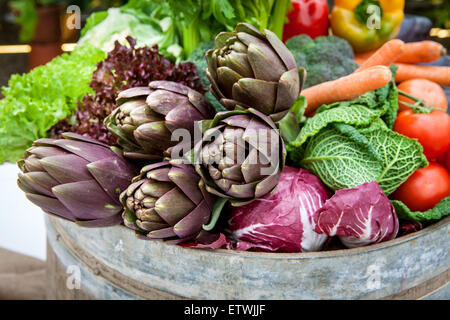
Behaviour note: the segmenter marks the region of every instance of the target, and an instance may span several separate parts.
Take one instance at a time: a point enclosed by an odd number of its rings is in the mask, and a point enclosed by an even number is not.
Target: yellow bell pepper
[[[335,0],[333,9],[331,15],[331,27],[334,35],[346,39],[352,46],[356,52],[363,52],[379,48],[387,41],[393,38],[398,34],[404,15],[404,11],[405,0]]]

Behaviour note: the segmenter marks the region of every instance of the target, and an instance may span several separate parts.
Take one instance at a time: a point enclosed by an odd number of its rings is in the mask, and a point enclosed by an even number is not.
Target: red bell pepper
[[[293,8],[287,15],[290,22],[284,25],[283,37],[283,41],[286,41],[292,37],[301,34],[306,34],[313,38],[320,36],[327,36],[328,34],[329,21],[328,14],[329,16],[327,0],[292,0],[292,6]]]

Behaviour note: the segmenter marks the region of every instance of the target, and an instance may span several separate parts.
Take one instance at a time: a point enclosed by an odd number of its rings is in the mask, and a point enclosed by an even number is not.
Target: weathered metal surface
[[[235,251],[190,249],[158,242],[138,240],[130,230],[123,227],[96,229],[85,229],[61,220],[47,218],[49,250],[55,254],[52,264],[48,269],[48,276],[54,282],[49,288],[49,297],[60,298],[130,299],[176,299],[183,298],[206,299],[390,299],[446,299],[450,299],[449,272],[449,244],[450,216],[443,220],[419,232],[387,242],[362,248],[312,253],[293,254],[240,252]],[[82,293],[68,293],[66,284],[68,275],[64,272],[70,266],[79,266]]]

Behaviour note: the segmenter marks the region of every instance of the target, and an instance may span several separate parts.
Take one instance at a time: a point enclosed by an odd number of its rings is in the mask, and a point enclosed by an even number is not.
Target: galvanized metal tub
[[[136,239],[133,232],[121,226],[99,229],[86,229],[58,219],[47,217],[48,243],[48,298],[55,299],[286,299],[450,299],[449,270],[449,241],[450,217],[418,232],[390,241],[362,248],[311,253],[291,254],[243,252],[220,250],[189,249],[163,243]],[[74,275],[80,281],[74,283]]]

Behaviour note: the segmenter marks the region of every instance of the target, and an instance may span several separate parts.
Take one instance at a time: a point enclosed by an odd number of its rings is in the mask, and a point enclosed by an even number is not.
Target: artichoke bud
[[[203,139],[196,144],[194,151],[197,161],[195,165],[196,169],[209,192],[220,197],[229,199],[233,205],[239,205],[250,202],[259,197],[270,192],[275,188],[285,161],[286,153],[283,141],[275,124],[269,117],[251,108],[246,110],[239,110],[222,112],[217,114],[206,131]],[[214,139],[211,138],[214,132]]]
[[[298,97],[304,84],[305,73],[297,68],[294,57],[281,40],[271,30],[266,30],[262,33],[252,26],[245,23],[239,23],[233,32],[223,32],[216,36],[214,49],[209,50],[206,54],[208,65],[206,73],[211,83],[210,91],[226,109],[233,110],[238,106],[255,109],[270,117],[275,122],[281,120],[287,113]]]
[[[104,121],[109,131],[118,136],[118,143],[123,150],[124,156],[132,160],[151,162],[160,161],[170,156],[172,149],[177,143],[172,140],[175,131],[182,129],[188,134],[190,142],[183,141],[187,149],[193,148],[193,135],[196,122],[212,118],[215,112],[213,107],[203,95],[188,87],[175,82],[167,81],[153,81],[146,87],[135,87],[120,92],[117,98],[118,107]]]
[[[165,161],[145,166],[142,170],[140,175],[136,176],[128,189],[122,193],[120,199],[125,208],[122,214],[125,225],[135,230],[137,234],[148,239],[162,239],[177,243],[192,239],[202,230],[202,226],[209,221],[215,197],[206,191],[200,177],[195,171],[194,167],[175,161]]]
[[[125,160],[120,154],[112,150],[108,146],[97,141],[74,133],[63,133],[64,139],[39,139],[26,151],[24,159],[17,162],[23,174],[19,174],[18,185],[25,192],[28,199],[41,208],[47,213],[76,223],[86,227],[103,227],[116,225],[122,222],[119,194],[118,190],[126,190],[136,172],[136,168]],[[131,199],[126,206],[134,206]]]

